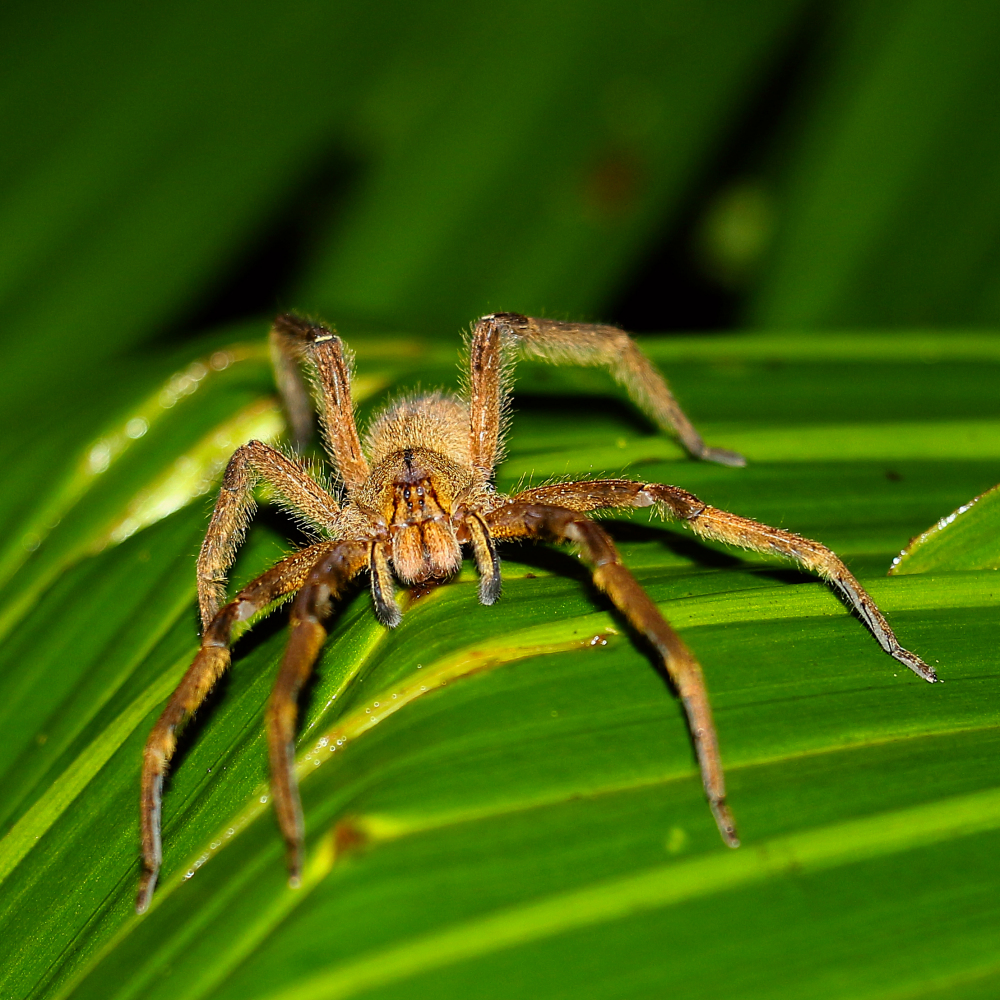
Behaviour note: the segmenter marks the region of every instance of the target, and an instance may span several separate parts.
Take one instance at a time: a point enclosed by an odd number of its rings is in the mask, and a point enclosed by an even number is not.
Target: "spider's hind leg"
[[[700,665],[678,635],[664,619],[654,603],[621,561],[611,539],[601,526],[578,511],[545,503],[518,502],[516,498],[512,502],[485,515],[490,531],[497,538],[544,538],[575,543],[592,567],[594,581],[635,629],[649,641],[660,655],[669,676],[682,700],[696,752],[706,796],[723,840],[730,848],[739,846],[734,820],[726,802],[723,771],[711,709]]]
[[[233,627],[287,594],[299,588],[312,567],[336,543],[324,542],[300,551],[286,558],[246,586],[213,617],[204,631],[201,648],[150,733],[145,746],[142,766],[140,819],[142,850],[142,869],[136,903],[136,912],[143,913],[149,905],[162,861],[161,826],[161,803],[163,782],[176,746],[176,732],[202,703],[218,679],[229,668],[231,659],[229,647]]]
[[[291,886],[298,886],[303,861],[304,827],[295,769],[295,748],[294,743],[298,696],[310,674],[327,635],[323,623],[329,613],[331,600],[337,598],[351,579],[370,565],[371,545],[356,539],[329,544],[319,560],[314,562],[294,602],[290,618],[291,634],[267,709],[267,724],[273,800],[279,825],[286,844]]]
[[[271,331],[271,350],[276,378],[289,418],[295,442],[300,447],[308,439],[312,425],[312,409],[300,366],[304,362],[314,378],[326,451],[349,491],[360,487],[369,476],[369,468],[361,447],[355,422],[351,397],[351,377],[353,357],[333,330],[291,314],[277,316]]]

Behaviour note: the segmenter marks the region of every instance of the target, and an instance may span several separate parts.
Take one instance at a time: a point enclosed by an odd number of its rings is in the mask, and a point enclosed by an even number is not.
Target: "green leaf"
[[[613,9],[595,0],[565,4],[507,3],[502,10],[466,4],[387,2],[371,8],[306,0],[289,10],[266,4],[181,2],[140,12],[122,0],[102,0],[87,10],[66,8],[44,18],[26,5],[5,4],[0,46],[7,72],[0,84],[0,109],[11,140],[0,150],[0,360],[6,375],[3,408],[41,410],[41,392],[76,392],[82,371],[97,373],[124,348],[182,328],[270,241],[282,242],[280,272],[290,259],[289,286],[263,293],[335,315],[423,326],[444,338],[496,301],[513,308],[591,309],[612,295],[666,214],[679,211],[687,188],[804,5],[802,0],[768,0],[751,8],[714,1],[693,6],[678,0]]]
[[[89,11],[64,9],[52,17],[19,16],[3,35],[10,71],[0,86],[0,107],[17,142],[7,143],[0,164],[0,299],[9,325],[0,345],[6,375],[5,405],[37,405],[33,397],[54,384],[75,391],[81,371],[95,371],[128,344],[144,341],[182,319],[234,266],[241,245],[270,225],[295,187],[329,155],[332,131],[341,125],[358,91],[406,41],[409,18],[402,4],[386,4],[374,12],[308,2],[280,11],[265,5],[179,3],[168,10],[139,12],[120,0],[104,0]]]
[[[812,70],[795,92],[795,111],[771,154],[773,211],[779,223],[770,258],[750,296],[749,316],[759,327],[819,328],[995,324],[1000,317],[996,248],[1000,230],[1000,183],[994,166],[1000,153],[1000,130],[996,127],[991,95],[1000,83],[1000,69],[994,56],[1000,37],[1000,8],[990,3],[971,4],[961,17],[948,16],[935,0],[897,0],[881,3],[850,0],[827,7],[829,21]]]
[[[185,734],[164,800],[165,869],[149,913],[136,917],[138,763],[148,728],[197,648],[193,563],[209,507],[200,480],[214,452],[178,495],[163,485],[240,413],[273,404],[262,350],[215,339],[196,354],[207,373],[163,411],[145,409],[197,362],[151,361],[137,390],[86,441],[40,438],[68,458],[38,502],[62,519],[9,573],[4,608],[18,608],[0,651],[0,992],[11,997],[271,998],[554,995],[643,997],[654,994],[798,997],[805,979],[816,996],[976,995],[997,983],[998,880],[992,858],[997,827],[996,574],[986,569],[885,577],[891,558],[917,529],[995,480],[996,341],[929,335],[843,335],[814,346],[786,335],[653,339],[645,342],[712,443],[747,450],[745,470],[693,463],[649,427],[602,372],[523,365],[502,489],[528,478],[608,472],[679,484],[717,505],[819,538],[845,557],[910,647],[934,664],[945,684],[925,686],[890,660],[824,584],[775,562],[706,544],[641,512],[607,522],[630,568],[702,660],[712,695],[731,798],[745,845],[734,853],[723,847],[703,798],[681,709],[647,655],[571,555],[546,547],[505,549],[505,595],[492,609],[478,605],[474,569],[406,606],[403,624],[389,632],[375,621],[363,582],[337,613],[314,682],[303,701],[298,764],[309,836],[304,887],[290,891],[270,806],[262,714],[286,634],[280,613],[238,641],[233,669]],[[358,339],[359,409],[367,416],[401,384],[456,384],[453,355],[414,337]],[[240,556],[235,582],[254,576],[287,549],[288,524],[263,510]],[[139,413],[157,415],[80,490],[75,468]],[[7,484],[11,538],[44,523],[17,492],[37,484],[30,467]],[[148,527],[113,534],[143,495]],[[154,490],[195,500],[171,513],[149,499]],[[881,389],[889,377],[910,388],[890,404]],[[934,926],[934,949],[914,928]],[[220,349],[232,360],[210,369]]]
[[[914,538],[893,562],[890,572],[897,575],[947,570],[1000,569],[1000,487],[994,487],[957,509]]]
[[[660,225],[683,212],[684,197],[729,122],[734,119],[804,6],[799,0],[767,0],[748,6],[711,2],[615,6],[580,0],[572,5],[507,3],[502,10],[463,8],[452,17],[446,33],[434,19],[424,23],[411,44],[438,54],[433,75],[409,54],[390,67],[375,94],[363,106],[367,125],[376,138],[378,159],[337,229],[326,234],[298,289],[300,300],[317,303],[330,315],[376,317],[382,322],[416,324],[440,336],[492,308],[533,313],[556,309],[575,315],[592,313],[610,299]]]

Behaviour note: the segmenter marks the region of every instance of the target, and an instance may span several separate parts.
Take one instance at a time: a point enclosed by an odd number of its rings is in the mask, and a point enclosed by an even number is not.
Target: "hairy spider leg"
[[[302,366],[309,363],[308,351],[312,340],[309,335],[310,325],[292,315],[279,315],[269,331],[269,350],[276,383],[288,420],[292,441],[296,449],[303,449],[313,434],[315,410],[308,386],[303,376]]]
[[[528,317],[512,313],[498,313],[481,318],[474,327],[470,348],[470,396],[472,423],[473,465],[486,481],[500,458],[500,444],[503,429],[506,352],[559,364],[606,367],[616,381],[625,387],[633,401],[661,428],[674,434],[692,457],[731,466],[742,466],[746,464],[743,456],[733,451],[707,446],[676,400],[663,376],[642,352],[628,333],[613,326],[571,323]]]
[[[726,802],[723,770],[711,708],[700,665],[678,635],[665,620],[651,599],[623,564],[611,539],[601,526],[578,511],[542,503],[519,502],[515,500],[485,515],[491,531],[497,539],[538,538],[572,542],[579,546],[585,559],[591,564],[594,582],[609,598],[635,629],[647,638],[660,655],[669,676],[682,700],[696,752],[706,796],[723,840],[730,848],[739,846],[734,820]]]
[[[331,527],[341,510],[336,500],[313,479],[301,465],[260,441],[253,440],[237,449],[228,463],[210,523],[198,557],[197,568],[198,594],[203,630],[207,628],[225,600],[227,573],[233,562],[254,509],[253,490],[260,481],[268,483],[286,502],[312,525],[322,529]]]
[[[504,455],[502,443],[508,386],[505,351],[505,339],[509,341],[510,336],[505,325],[494,317],[486,317],[479,320],[474,328],[469,349],[470,454],[472,467],[478,484],[491,483],[495,467]]]
[[[500,595],[502,586],[501,563],[489,528],[481,515],[474,513],[466,513],[464,527],[468,534],[479,576],[478,596],[481,603],[488,606],[496,602]]]
[[[391,628],[397,627],[402,618],[402,613],[394,597],[394,577],[389,563],[388,546],[385,542],[376,540],[371,543],[370,561],[371,591],[376,615],[381,623]]]
[[[918,656],[902,647],[880,609],[838,556],[821,543],[712,507],[688,492],[670,485],[609,479],[550,485],[524,491],[513,498],[516,503],[554,504],[580,511],[614,508],[656,506],[662,516],[679,520],[700,536],[742,548],[781,556],[793,561],[827,581],[858,615],[886,653],[930,683],[938,680],[935,671]]]
[[[176,746],[176,731],[197,709],[218,679],[230,666],[229,646],[233,626],[302,586],[314,566],[339,542],[323,542],[304,549],[284,559],[245,587],[215,615],[204,631],[201,648],[152,729],[145,745],[141,778],[140,818],[142,850],[142,869],[136,903],[136,912],[143,913],[149,905],[162,861],[161,828],[161,803],[163,782]]]
[[[295,748],[294,744],[298,694],[311,673],[327,635],[323,622],[330,612],[331,601],[341,595],[349,581],[369,565],[371,548],[368,542],[352,540],[334,543],[313,566],[293,604],[290,619],[290,636],[267,709],[267,727],[273,800],[280,829],[286,844],[290,885],[299,885],[303,859],[304,826],[295,768]]]
[[[325,447],[349,494],[361,487],[369,476],[369,466],[362,449],[356,425],[350,390],[353,357],[338,336],[326,326],[309,322],[290,314],[277,316],[271,332],[272,353],[276,356],[277,378],[297,443],[302,432],[307,439],[311,421],[304,421],[301,415],[312,411],[298,365],[303,361],[312,372]]]

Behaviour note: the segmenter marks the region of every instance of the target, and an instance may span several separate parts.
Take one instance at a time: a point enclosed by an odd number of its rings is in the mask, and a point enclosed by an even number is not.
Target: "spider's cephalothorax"
[[[789,558],[826,579],[859,615],[885,651],[929,682],[937,680],[933,669],[903,647],[868,594],[834,553],[817,542],[712,507],[678,487],[620,479],[557,483],[505,496],[494,491],[491,480],[501,453],[506,363],[518,354],[550,361],[606,366],[659,427],[675,433],[692,457],[733,465],[745,464],[737,453],[706,446],[673,397],[665,381],[627,334],[616,328],[533,319],[515,314],[492,314],[477,322],[470,342],[467,398],[436,394],[401,399],[374,420],[361,447],[350,397],[350,358],[338,337],[325,327],[288,315],[279,316],[271,331],[274,365],[296,444],[310,436],[312,407],[300,368],[304,365],[312,375],[327,455],[344,489],[340,499],[311,477],[299,461],[255,440],[239,448],[230,459],[197,564],[198,590],[203,629],[201,649],[150,734],[144,753],[141,804],[143,870],[136,906],[141,913],[149,904],[161,862],[160,805],[163,778],[175,747],[177,729],[199,705],[229,663],[233,627],[293,593],[289,641],[266,714],[275,808],[287,847],[292,884],[297,883],[302,864],[303,823],[294,770],[296,700],[326,638],[324,623],[333,602],[356,575],[368,571],[376,614],[387,627],[397,625],[402,615],[393,595],[394,579],[405,585],[448,579],[460,569],[463,546],[469,546],[480,576],[480,601],[490,605],[499,597],[501,578],[494,540],[536,538],[573,543],[591,566],[595,583],[661,656],[685,708],[709,804],[725,843],[739,846],[726,798],[720,756],[709,701],[698,662],[620,560],[609,534],[587,514],[602,509],[655,506],[663,516],[679,520],[703,537]],[[324,539],[288,556],[226,601],[225,583],[252,509],[254,488],[261,479]]]

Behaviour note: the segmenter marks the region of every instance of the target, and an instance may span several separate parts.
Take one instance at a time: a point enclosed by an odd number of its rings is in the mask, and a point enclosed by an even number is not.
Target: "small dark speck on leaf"
[[[894,482],[898,482],[902,480],[903,476],[898,472],[894,470],[886,470],[885,477],[890,481]]]

